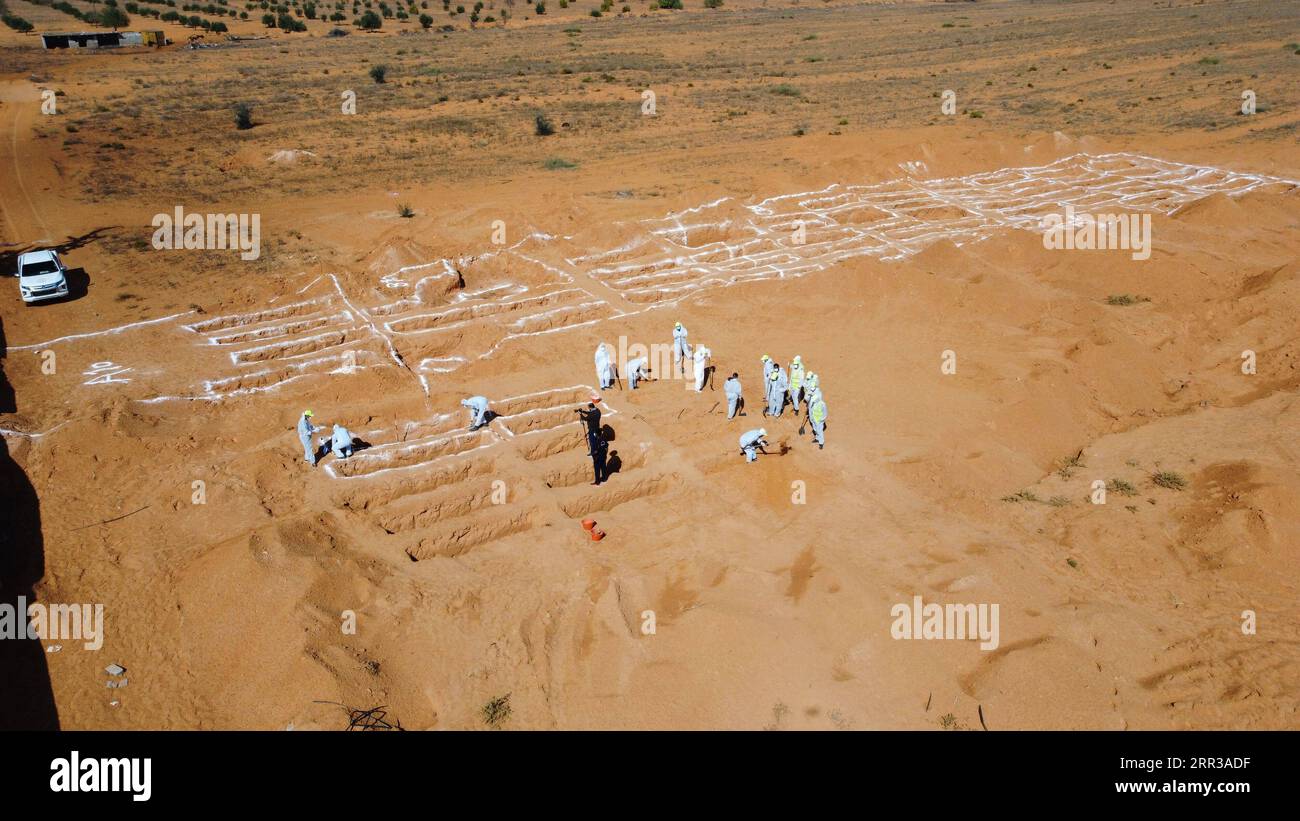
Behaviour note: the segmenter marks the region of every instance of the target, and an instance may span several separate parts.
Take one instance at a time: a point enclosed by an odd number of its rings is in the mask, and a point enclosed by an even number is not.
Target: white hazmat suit
[[[647,362],[646,358],[642,357],[629,361],[627,365],[628,373],[628,381],[630,389],[635,390],[637,386],[638,381],[648,377]]]
[[[728,401],[728,419],[734,418],[740,404],[743,400],[742,387],[738,377],[734,376],[724,382],[724,392]]]
[[[711,352],[708,348],[702,345],[697,345],[693,355],[695,383],[695,391],[701,393],[705,380],[708,362]]]
[[[614,370],[612,361],[604,344],[600,342],[596,350],[594,359],[596,372],[599,386],[602,390],[607,389],[614,384]]]
[[[690,347],[687,341],[688,331],[679,321],[674,327],[673,338],[674,365],[680,365],[683,359],[691,357],[691,352]]]
[[[811,422],[813,437],[819,448],[823,448],[825,440],[824,435],[824,428],[827,415],[827,408],[820,390],[814,390],[809,397],[808,416]]]
[[[783,369],[777,368],[771,375],[767,397],[768,401],[768,415],[779,417],[783,411],[788,383],[787,377]]]
[[[486,420],[489,404],[488,400],[482,396],[475,396],[461,401],[461,405],[469,409],[471,413],[471,424],[469,429],[473,431],[486,424]]]
[[[342,425],[334,424],[331,439],[331,451],[336,458],[347,458],[351,456],[353,452],[353,438],[349,430]]]
[[[316,457],[317,449],[313,444],[312,435],[324,428],[314,425],[311,420],[312,415],[311,411],[306,411],[300,418],[297,428],[299,439],[304,448],[304,457],[306,461],[314,466],[317,461]]]
[[[739,446],[741,451],[745,456],[746,462],[754,462],[757,458],[757,452],[759,448],[763,448],[767,444],[765,440],[766,432],[765,428],[752,429],[739,437]]]

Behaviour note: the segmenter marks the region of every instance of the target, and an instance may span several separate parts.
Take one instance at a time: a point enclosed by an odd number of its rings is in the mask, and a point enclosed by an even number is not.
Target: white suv
[[[21,296],[24,302],[30,304],[36,302],[68,296],[68,286],[65,267],[56,250],[39,250],[21,254],[18,258],[18,274]]]

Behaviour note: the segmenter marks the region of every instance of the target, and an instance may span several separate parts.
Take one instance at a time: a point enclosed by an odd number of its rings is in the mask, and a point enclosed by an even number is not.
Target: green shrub
[[[124,11],[113,6],[108,6],[98,13],[98,23],[103,26],[111,28],[115,30],[130,25],[130,19]]]
[[[481,708],[481,713],[484,723],[490,727],[497,728],[510,717],[512,710],[509,702],[510,694],[492,699]]]
[[[1152,482],[1156,485],[1168,489],[1182,491],[1187,485],[1187,480],[1178,473],[1170,471],[1161,471],[1152,475]]]
[[[276,19],[276,27],[287,32],[299,32],[306,31],[306,25],[289,14],[285,12],[280,12]]]
[[[1,18],[6,26],[20,33],[26,33],[31,31],[34,27],[30,22],[23,18],[7,13]]]
[[[1137,495],[1137,490],[1130,482],[1117,478],[1113,478],[1106,485],[1106,491],[1125,496],[1132,496]]]

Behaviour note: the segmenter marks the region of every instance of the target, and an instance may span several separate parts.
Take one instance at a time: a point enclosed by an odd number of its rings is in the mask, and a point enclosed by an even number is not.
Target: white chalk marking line
[[[187,330],[203,334],[228,332],[236,328],[249,328],[275,320],[295,316],[294,312],[300,309],[320,305],[328,306],[333,297],[323,296],[272,308],[227,314],[182,326]]]
[[[392,360],[405,368],[392,337],[454,328],[477,319],[498,317],[501,330],[526,327],[531,319],[581,312],[605,304],[621,318],[674,304],[704,288],[729,286],[755,280],[801,276],[861,255],[898,261],[944,238],[958,245],[979,241],[1005,229],[1036,228],[1042,215],[1073,205],[1091,210],[1120,207],[1149,209],[1167,213],[1214,192],[1236,196],[1266,185],[1300,185],[1294,180],[1212,167],[1171,162],[1129,152],[1096,155],[1076,154],[1044,165],[998,169],[965,176],[922,180],[911,177],[864,185],[833,184],[819,190],[782,194],[731,209],[750,216],[745,221],[730,213],[710,222],[708,213],[732,200],[726,197],[635,223],[646,232],[614,248],[563,260],[571,268],[598,263],[585,274],[642,307],[629,311],[580,287],[550,293],[582,292],[599,301],[552,307],[516,318],[508,308],[452,322],[445,326],[413,331],[394,330],[402,322],[451,315],[461,307],[420,315],[394,315],[395,311],[421,306],[421,282],[456,275],[466,266],[508,254],[569,284],[575,275],[520,249],[528,243],[543,247],[555,237],[534,231],[510,246],[479,254],[406,266],[387,276],[405,284],[408,274],[441,267],[439,273],[417,280],[415,296],[363,311],[351,302],[335,275],[319,275],[297,292],[304,293],[326,276],[348,310],[339,315],[383,339]],[[332,294],[265,310],[222,316],[181,326],[189,331],[220,335],[208,343],[258,342],[242,352],[254,354],[334,338],[335,330],[301,338],[297,333],[328,328],[318,313],[302,314],[303,309],[334,303]],[[450,373],[468,362],[487,358],[512,341],[591,326],[615,317],[605,317],[535,331],[507,333],[474,359],[459,355],[425,358],[414,371],[427,397],[431,393],[427,374]],[[489,297],[488,306],[526,302],[527,286],[498,283],[475,292],[458,292],[451,303]],[[35,345],[12,346],[9,350],[30,350],[64,342],[119,333],[136,327],[171,321],[192,311],[95,332],[71,335]],[[317,350],[259,361],[231,356],[234,365],[266,364],[316,355]],[[228,394],[265,391],[308,374],[282,370],[290,376],[270,385],[235,390]],[[802,221],[808,241],[796,245],[791,238],[796,221]],[[705,239],[721,233],[728,237],[691,245],[694,237]],[[650,254],[642,259],[617,259],[633,253]],[[378,324],[373,315],[392,316]],[[334,346],[355,344],[346,337]]]
[[[333,469],[333,462],[325,465],[325,471],[331,478],[344,480],[353,479],[366,479],[392,472],[410,470],[416,468],[427,468],[440,462],[467,456],[480,450],[493,447],[499,443],[494,441],[469,450],[456,453],[443,455],[426,461],[401,466],[384,468],[361,474],[345,476],[339,476]],[[362,453],[349,458],[356,459],[358,455],[364,455],[365,451],[360,452]],[[487,432],[492,433],[489,428],[484,428]],[[491,434],[495,437],[495,433]]]
[[[325,465],[326,473],[336,479],[364,479],[390,472],[430,466],[446,460],[467,456],[481,450],[493,447],[507,440],[539,433],[553,432],[580,420],[575,420],[544,428],[539,428],[516,434],[505,425],[508,420],[571,408],[574,401],[505,415],[496,415],[488,426],[475,431],[459,431],[430,434],[415,440],[403,440],[376,444],[350,457],[348,461],[359,460],[388,462],[406,453],[476,436],[482,431],[493,440],[476,447],[450,454],[444,454],[407,465],[382,468],[352,475],[340,475],[332,469],[332,463]],[[589,385],[579,384],[567,387],[556,388],[502,398],[491,403],[504,406],[516,401],[550,395],[585,391],[593,394],[598,392]],[[406,421],[402,426],[403,431],[419,425],[435,425],[455,416],[455,411],[438,415],[430,422]],[[605,415],[610,416],[619,414],[602,397],[601,406]],[[501,430],[494,429],[497,422],[501,422]]]
[[[331,274],[329,276],[335,288],[345,305],[351,310],[367,325],[374,334],[383,340],[393,361],[401,368],[413,373],[405,364],[397,352],[391,338],[380,330],[367,313],[356,307],[352,303],[344,292],[335,275]],[[427,397],[429,396],[429,386],[423,375],[416,375]]]
[[[435,331],[453,329],[479,319],[494,319],[513,313],[512,307],[572,294],[586,294],[591,296],[590,292],[579,288],[566,288],[542,293],[515,300],[486,302],[479,305],[465,306],[417,314],[404,314],[388,320],[384,323],[385,329],[390,333],[398,335],[415,335]],[[392,325],[428,319],[436,319],[451,315],[456,315],[467,311],[469,316],[445,324],[411,330],[399,330]]]
[[[364,330],[365,325],[302,337],[294,337],[267,344],[253,346],[238,350],[228,351],[232,365],[261,365],[269,361],[292,360],[349,344],[355,344],[364,340],[348,339],[347,331]],[[309,345],[334,339],[338,340],[297,354],[286,353],[261,359],[247,357],[252,354],[276,350],[286,351],[300,345]]]
[[[355,318],[350,311],[345,310],[331,315],[314,314],[287,322],[230,333],[220,336],[208,336],[208,344],[221,345],[239,345],[280,339],[314,331],[333,328],[353,322]]]
[[[53,433],[68,424],[66,420],[45,431],[32,433],[4,428],[0,428],[0,435],[6,436],[27,438],[33,440],[38,440]]]
[[[93,338],[108,335],[115,335],[131,329],[166,322],[195,312],[191,310],[160,318],[135,322],[104,330],[70,335],[35,344],[26,345],[8,346],[7,351],[42,349],[52,345],[74,340]]]
[[[641,222],[650,235],[674,243],[679,250],[664,256],[638,259],[593,268],[589,274],[632,297],[681,296],[704,287],[730,285],[756,278],[799,276],[850,257],[868,255],[887,260],[903,259],[942,238],[959,245],[985,238],[1004,228],[1035,229],[1044,210],[1063,211],[1066,205],[1083,203],[1092,209],[1112,207],[1153,207],[1167,213],[1182,204],[1216,192],[1240,194],[1268,184],[1298,185],[1295,180],[1157,160],[1141,155],[1117,153],[1095,156],[1075,154],[1044,166],[997,170],[968,176],[923,181],[910,179],[867,185],[832,185],[819,190],[773,196],[745,208],[754,216],[749,223],[737,223],[731,216],[712,221],[682,218],[701,215],[717,203],[710,203]],[[638,237],[617,248],[568,260],[573,265],[606,260],[647,245]],[[836,214],[866,211],[886,217],[861,226],[836,220]],[[751,236],[732,241],[716,240],[691,246],[695,234],[750,232]],[[795,246],[787,237],[801,218],[809,241]],[[656,281],[673,283],[650,287]]]

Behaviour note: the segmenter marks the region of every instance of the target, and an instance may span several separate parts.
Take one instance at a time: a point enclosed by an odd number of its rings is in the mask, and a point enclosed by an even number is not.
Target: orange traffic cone
[[[582,526],[586,531],[591,531],[597,522],[593,519],[584,519],[582,522]]]
[[[592,541],[595,542],[602,540],[606,535],[604,531],[599,529],[594,528],[590,531]]]

